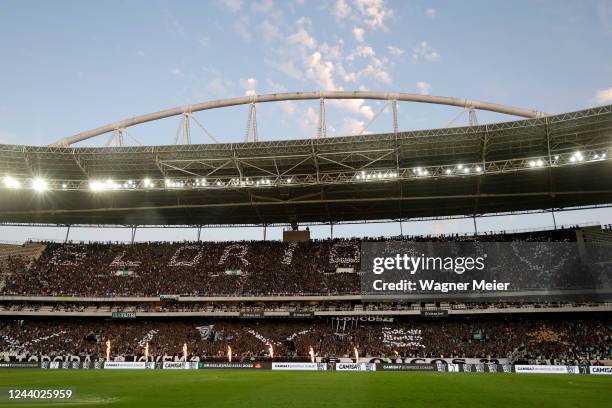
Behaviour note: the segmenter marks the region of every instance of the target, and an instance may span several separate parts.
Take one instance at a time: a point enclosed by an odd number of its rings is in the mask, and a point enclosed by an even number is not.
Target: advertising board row
[[[96,369],[119,370],[143,370],[154,369],[177,370],[218,369],[250,369],[288,371],[348,371],[359,372],[377,371],[400,372],[414,372],[418,371],[441,372],[509,373],[530,374],[577,374],[612,375],[612,366],[545,365],[519,365],[488,363],[479,363],[475,364],[465,363],[417,363],[413,364],[395,363],[376,363],[352,362],[324,363],[290,362],[199,362],[192,361],[186,362],[136,362],[114,361],[88,361],[82,362],[74,361],[12,362],[0,361],[0,369],[40,368],[45,369]]]

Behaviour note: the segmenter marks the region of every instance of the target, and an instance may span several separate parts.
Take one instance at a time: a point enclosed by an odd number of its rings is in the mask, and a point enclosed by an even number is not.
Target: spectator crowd
[[[318,357],[352,357],[355,346],[362,357],[457,358],[508,358],[520,348],[528,359],[564,361],[612,360],[612,320],[609,315],[591,314],[587,316],[574,314],[550,316],[478,316],[431,320],[416,318],[397,318],[393,321],[373,321],[361,320],[346,324],[341,320],[235,320],[202,319],[144,320],[56,319],[8,320],[3,322],[0,331],[0,359],[12,353],[56,355],[89,355],[102,359],[106,352],[106,340],[110,341],[112,356],[142,356],[146,342],[151,357],[181,355],[183,344],[188,346],[189,358],[225,360],[229,345],[237,360],[268,356],[270,344],[276,356],[308,358],[311,346]]]
[[[491,234],[476,236],[404,237],[323,240],[295,243],[269,241],[227,242],[139,243],[128,245],[110,243],[66,244],[48,243],[40,258],[28,264],[12,258],[1,265],[5,284],[0,286],[0,294],[7,295],[81,296],[113,297],[118,296],[158,296],[167,294],[189,296],[232,295],[253,295],[359,294],[361,290],[361,251],[364,243],[431,242],[447,242],[453,245],[465,242],[510,242],[498,252],[520,257],[520,244],[576,241],[576,235],[572,229],[513,234]],[[556,273],[555,282],[563,288],[578,288],[582,283],[592,284],[592,279],[583,274],[576,274],[574,269],[566,267],[562,273],[552,268],[531,268],[528,263],[517,263],[509,259],[508,263],[515,283],[515,290],[542,287],[548,289],[547,282],[542,280]]]

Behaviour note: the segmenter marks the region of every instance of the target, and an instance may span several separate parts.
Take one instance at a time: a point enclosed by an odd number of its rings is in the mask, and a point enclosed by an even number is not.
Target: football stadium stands
[[[25,259],[17,255],[5,259],[5,283],[0,294],[9,295],[104,297],[157,296],[165,294],[188,296],[226,296],[230,295],[251,296],[276,295],[355,295],[360,293],[360,248],[362,242],[404,241],[409,242],[575,242],[578,236],[584,236],[582,229],[568,228],[555,230],[509,234],[491,234],[472,236],[406,237],[323,240],[299,243],[287,243],[270,241],[232,242],[139,243],[132,245],[108,243],[48,243],[38,259]],[[529,275],[529,269],[516,270],[517,279],[524,274],[522,284],[525,289],[537,287],[535,275]],[[579,279],[566,278],[564,289],[575,289],[590,283],[583,276]],[[611,233],[607,230],[599,228],[599,237]],[[39,248],[41,244],[29,244]],[[591,227],[589,234],[594,235]]]

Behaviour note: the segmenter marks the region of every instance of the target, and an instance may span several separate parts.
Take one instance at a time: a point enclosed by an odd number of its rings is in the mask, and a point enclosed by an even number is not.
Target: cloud
[[[297,120],[298,125],[305,134],[315,134],[317,130],[318,126],[319,118],[319,114],[317,110],[311,106],[309,106],[304,114],[300,115]]]
[[[295,66],[295,62],[291,60],[283,61],[276,65],[276,67],[278,70],[291,78],[299,80],[304,79],[304,75],[302,71],[301,71]]]
[[[357,114],[363,116],[369,120],[370,120],[374,117],[374,113],[371,107],[364,104],[366,102],[362,99],[345,99],[343,100],[332,100],[328,102],[331,104],[337,106],[346,111],[353,114]]]
[[[283,101],[279,102],[279,104],[280,108],[287,114],[292,117],[295,114],[296,110],[295,104],[291,101]]]
[[[350,6],[347,4],[346,0],[337,0],[332,10],[332,14],[333,14],[337,17],[342,19],[350,16],[352,11]]]
[[[365,78],[373,79],[387,84],[391,82],[391,78],[386,67],[389,61],[386,57],[378,58],[375,49],[364,41],[359,41],[365,30],[355,27],[347,30],[358,39],[358,45],[346,56],[343,49],[344,42],[341,38],[334,43],[322,42],[318,41],[312,33],[310,19],[300,18],[297,22],[297,30],[287,38],[279,48],[275,50],[277,57],[276,61],[270,63],[274,68],[290,78],[304,80],[315,85],[317,89],[329,91],[344,89],[343,85],[350,84],[353,89],[356,83]],[[363,118],[370,119],[374,116],[371,106],[366,105],[365,100],[328,101],[334,106],[351,115],[357,115]],[[313,121],[308,118],[302,118],[302,128]],[[288,104],[283,108],[295,113],[294,105]],[[309,112],[302,113],[307,117]]]
[[[436,18],[437,14],[436,9],[434,8],[427,8],[425,11],[425,13],[427,17],[432,19]]]
[[[354,118],[344,118],[342,125],[339,130],[339,135],[355,135],[360,133],[363,129],[365,125],[365,122]],[[371,132],[365,131],[364,134],[367,134]]]
[[[245,95],[249,96],[257,94],[256,90],[257,84],[257,80],[251,77],[247,79],[240,79],[239,82],[240,86],[245,90]]]
[[[385,6],[384,0],[355,0],[356,8],[361,15],[364,24],[365,24],[372,29],[376,29],[380,28],[384,30],[388,30],[384,23],[385,19],[393,16],[393,11]]]
[[[302,27],[296,32],[292,35],[287,38],[287,43],[290,45],[297,45],[302,46],[309,49],[315,49],[317,44],[315,39]]]
[[[266,79],[267,90],[272,93],[287,92],[287,88],[285,86],[270,79]]]
[[[354,36],[357,42],[362,43],[364,42],[364,36],[365,30],[361,28],[355,27],[352,30]]]
[[[264,41],[271,42],[280,38],[281,38],[281,34],[277,26],[273,25],[269,20],[265,19],[262,23],[260,23],[258,27],[263,37]]]
[[[241,10],[242,8],[242,0],[221,0],[221,3],[232,12],[237,12]]]
[[[320,45],[318,49],[321,53],[323,55],[330,60],[339,61],[342,59],[342,52],[339,45],[331,46],[325,42]]]
[[[422,41],[417,47],[413,48],[412,58],[414,62],[416,62],[422,59],[432,62],[437,62],[440,58],[440,54],[431,47],[426,41]]]
[[[391,81],[390,75],[380,65],[376,65],[368,64],[365,69],[362,70],[358,75],[367,77],[375,79],[384,83],[389,84]]]
[[[612,102],[612,87],[609,88],[597,91],[594,98],[597,104],[604,104]]]
[[[387,48],[389,52],[389,54],[393,56],[394,57],[399,58],[404,52],[403,50],[398,47],[394,46],[388,46]]]
[[[359,56],[364,57],[371,57],[375,55],[376,54],[374,50],[371,46],[367,45],[363,46],[358,47],[357,52]]]
[[[331,9],[331,13],[339,20],[347,20],[356,22],[361,25],[364,25],[373,30],[380,29],[388,32],[388,28],[385,24],[385,20],[393,16],[393,10],[387,7],[384,0],[353,0],[354,8],[350,6],[346,0],[337,0]]]
[[[343,63],[337,63],[335,69],[336,67],[336,71],[343,81],[349,83],[356,83],[358,79],[358,73],[353,71],[350,72],[346,70],[342,64]]]
[[[424,81],[420,81],[416,83],[416,86],[418,90],[421,95],[427,95],[429,94],[429,90],[431,87],[432,86],[428,83]]]
[[[174,67],[171,71],[172,74],[178,76],[183,76],[183,74],[180,68],[176,67]]]
[[[307,77],[315,82],[320,89],[327,90],[335,90],[336,86],[334,82],[332,73],[334,69],[333,63],[330,61],[323,60],[320,52],[316,51],[309,56],[307,63],[307,68],[306,73]]]

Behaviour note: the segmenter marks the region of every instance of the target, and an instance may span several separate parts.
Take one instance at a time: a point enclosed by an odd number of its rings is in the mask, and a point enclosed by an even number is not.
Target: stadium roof
[[[0,223],[22,223],[148,225],[275,224],[355,221],[453,216],[595,205],[612,203],[612,104],[570,113],[488,125],[342,137],[226,144],[120,147],[109,148],[0,145]]]

